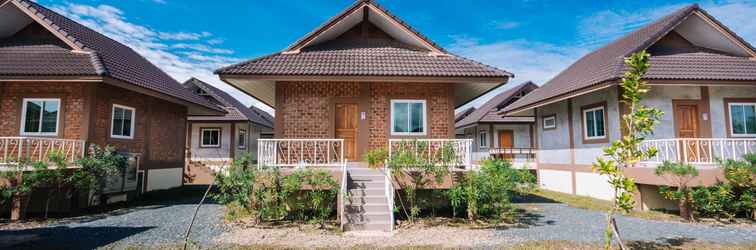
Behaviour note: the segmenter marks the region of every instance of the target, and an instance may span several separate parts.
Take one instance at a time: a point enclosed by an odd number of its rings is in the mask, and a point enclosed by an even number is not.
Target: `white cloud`
[[[494,21],[490,24],[496,29],[504,30],[516,28],[520,26],[520,24],[519,22],[509,21]]]
[[[472,106],[476,107],[481,105],[490,98],[520,83],[527,81],[532,81],[540,86],[588,51],[577,47],[561,46],[548,43],[532,41],[521,39],[504,41],[486,44],[481,44],[477,39],[462,37],[456,37],[454,42],[449,48],[450,52],[514,73],[515,77],[509,83],[458,109],[463,110]]]
[[[673,4],[637,11],[624,11],[606,10],[600,11],[582,19],[579,24],[577,30],[580,38],[576,44],[586,47],[593,48],[597,47],[614,40],[645,25],[671,13],[687,5],[685,4]],[[756,12],[756,2],[750,1],[732,1],[712,2],[710,1],[699,4],[703,9],[748,41],[752,43],[756,40],[756,26],[751,15]]]
[[[97,31],[130,47],[173,77],[180,81],[185,81],[191,77],[195,77],[226,91],[246,105],[254,105],[266,111],[273,113],[271,108],[221,81],[211,72],[218,68],[241,61],[240,58],[233,57],[234,51],[229,49],[216,47],[216,45],[222,43],[222,38],[217,38],[208,32],[172,32],[156,30],[146,26],[133,23],[128,21],[124,12],[117,8],[107,5],[100,5],[96,6],[68,3],[63,5],[57,5],[52,7],[55,11],[75,20],[80,23]],[[178,41],[191,41],[200,39],[216,40],[212,43],[174,43]]]
[[[199,39],[208,37],[212,36],[212,34],[208,32],[204,31],[206,32],[195,33],[191,32],[179,32],[175,33],[165,32],[159,32],[159,37],[160,39],[171,40],[199,40]]]
[[[664,6],[640,11],[627,11],[607,10],[599,11],[589,16],[581,18],[577,28],[579,39],[576,44],[583,47],[594,48],[599,47],[620,37],[649,23],[671,13],[685,5],[668,5]]]

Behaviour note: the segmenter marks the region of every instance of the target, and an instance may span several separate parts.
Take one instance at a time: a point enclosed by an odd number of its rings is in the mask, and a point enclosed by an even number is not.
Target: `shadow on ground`
[[[128,214],[133,212],[163,208],[176,205],[197,204],[201,199],[208,185],[192,185],[167,190],[155,191],[145,194],[133,201],[111,204],[83,209],[67,214],[58,215],[50,218],[55,220],[56,224],[83,223],[91,222],[110,217]],[[217,204],[212,198],[208,197],[203,204]],[[29,221],[41,220],[34,214],[29,214]],[[6,218],[2,218],[0,223],[10,223]]]
[[[58,226],[59,227],[12,230],[4,230],[0,236],[0,249],[93,249],[104,246],[127,237],[144,232],[153,227],[81,227],[73,228]],[[72,235],[80,236],[75,238],[69,237]]]

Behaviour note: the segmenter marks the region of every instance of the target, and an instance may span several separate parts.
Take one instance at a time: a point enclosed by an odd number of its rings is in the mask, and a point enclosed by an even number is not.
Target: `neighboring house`
[[[470,108],[457,115],[455,126],[457,131],[457,138],[467,138],[473,140],[473,160],[478,161],[490,158],[501,158],[511,160],[514,166],[530,168],[534,167],[535,158],[535,139],[533,135],[535,118],[531,112],[515,116],[505,116],[498,114],[506,107],[539,87],[531,82],[526,82],[511,88],[493,97],[476,109]]]
[[[250,155],[254,161],[257,157],[257,139],[262,138],[262,134],[271,134],[273,130],[272,118],[265,112],[253,106],[247,107],[227,93],[195,78],[191,78],[184,83],[185,88],[228,112],[224,115],[218,116],[189,116],[187,128],[187,168],[185,172],[185,182],[196,184],[207,184],[211,182],[211,173],[231,163],[232,159],[245,155]]]
[[[341,177],[342,190],[347,190],[347,177],[362,181],[372,180],[372,184],[363,186],[369,189],[379,189],[361,193],[369,193],[368,208],[382,209],[374,214],[352,215],[358,217],[357,222],[369,217],[378,221],[362,224],[350,220],[349,229],[387,228],[394,220],[389,220],[392,204],[386,204],[391,185],[385,182],[381,174],[361,167],[360,162],[368,151],[386,147],[391,151],[403,143],[422,142],[431,145],[431,151],[451,146],[460,160],[454,167],[469,169],[471,165],[471,140],[455,139],[454,109],[507,82],[513,74],[450,53],[418,32],[373,1],[363,0],[354,4],[282,51],[216,70],[222,80],[255,97],[276,109],[274,128],[276,139],[260,141],[259,165],[286,167],[332,167],[333,173]],[[361,208],[350,211],[367,211]]]
[[[224,112],[215,105],[187,91],[176,81],[130,48],[32,1],[20,0],[0,0],[0,166],[15,166],[21,159],[44,160],[53,149],[64,153],[67,161],[72,163],[86,154],[87,145],[113,145],[117,150],[132,155],[132,164],[121,180],[107,188],[112,191],[149,191],[181,186],[184,162],[185,128],[187,115],[218,115]],[[111,200],[124,199],[123,194]]]
[[[693,181],[692,185],[708,185],[722,180],[722,169],[717,167],[716,159],[741,159],[744,153],[754,152],[756,145],[756,53],[751,45],[696,5],[691,5],[678,10],[615,41],[583,57],[541,87],[505,109],[506,115],[534,111],[538,118],[538,169],[540,185],[546,189],[607,199],[614,195],[605,178],[591,171],[591,164],[602,155],[602,148],[621,137],[620,118],[627,111],[619,101],[621,93],[618,82],[627,68],[622,61],[634,52],[646,50],[651,54],[650,62],[651,66],[646,77],[651,88],[642,103],[661,109],[665,114],[642,147],[647,148],[653,146],[659,150],[658,156],[623,171],[640,185],[636,197],[640,208],[675,208],[674,204],[661,198],[657,186],[674,184],[654,175],[654,167],[664,161],[691,163],[698,167],[701,175]]]

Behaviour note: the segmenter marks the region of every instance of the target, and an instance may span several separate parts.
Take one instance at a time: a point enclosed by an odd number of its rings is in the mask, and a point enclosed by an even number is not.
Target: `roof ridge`
[[[89,51],[90,60],[98,75],[104,76],[108,75],[109,72],[108,72],[107,68],[105,68],[101,59],[99,55],[96,51]]]
[[[282,54],[282,52],[277,52],[273,53],[261,56],[240,62],[230,65],[216,69],[213,73],[219,75],[224,73],[221,71],[224,71],[236,68],[244,65],[250,63],[260,60],[272,57],[278,55]]]

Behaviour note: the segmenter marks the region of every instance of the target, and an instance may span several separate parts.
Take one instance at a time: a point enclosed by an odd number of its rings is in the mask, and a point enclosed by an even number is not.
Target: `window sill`
[[[585,137],[582,141],[582,144],[597,144],[608,143],[609,141],[608,137],[604,137],[606,138],[599,138],[585,139]]]

